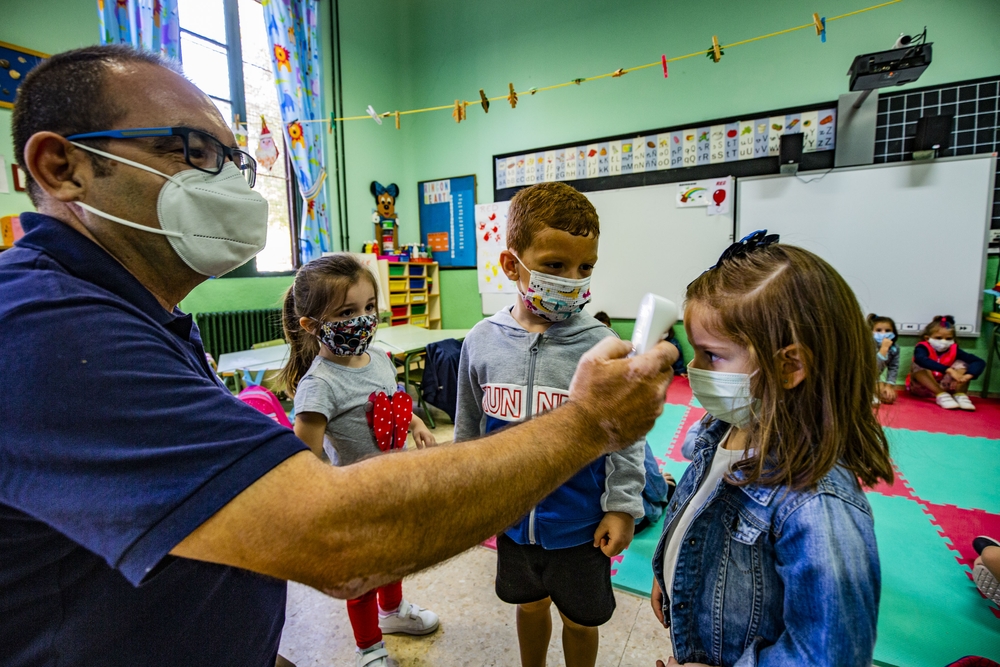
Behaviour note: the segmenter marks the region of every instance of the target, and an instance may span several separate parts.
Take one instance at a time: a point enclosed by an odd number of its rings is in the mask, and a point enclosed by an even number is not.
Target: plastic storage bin
[[[407,301],[407,295],[405,292],[403,293],[390,294],[389,298],[390,306],[406,305]]]
[[[404,277],[399,279],[389,279],[389,292],[405,292],[407,289],[407,281]]]
[[[426,279],[422,277],[418,278],[409,278],[409,290],[422,290],[426,289]]]
[[[403,264],[389,264],[388,268],[389,272],[389,276],[394,277],[402,277],[406,275],[407,266]]]
[[[409,276],[414,277],[425,276],[425,267],[420,265],[412,264],[409,267]]]
[[[414,316],[410,318],[409,323],[414,326],[427,327],[427,318],[424,314],[419,316]]]
[[[407,316],[407,310],[408,310],[406,305],[392,307],[392,315],[394,318],[403,317]]]
[[[415,304],[423,304],[427,303],[428,297],[427,292],[410,292],[410,303]]]
[[[422,315],[426,314],[426,304],[416,305],[411,306],[411,315]]]

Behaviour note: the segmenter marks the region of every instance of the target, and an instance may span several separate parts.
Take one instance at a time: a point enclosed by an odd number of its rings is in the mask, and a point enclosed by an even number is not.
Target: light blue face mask
[[[885,339],[893,340],[896,336],[891,332],[876,332],[873,334],[875,342],[881,345]]]

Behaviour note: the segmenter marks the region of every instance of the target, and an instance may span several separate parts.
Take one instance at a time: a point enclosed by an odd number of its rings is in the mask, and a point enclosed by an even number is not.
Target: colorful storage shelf
[[[392,313],[390,322],[392,326],[407,324],[433,329],[441,329],[441,317],[439,267],[437,263],[409,263],[378,260],[379,278],[389,295],[389,305]]]

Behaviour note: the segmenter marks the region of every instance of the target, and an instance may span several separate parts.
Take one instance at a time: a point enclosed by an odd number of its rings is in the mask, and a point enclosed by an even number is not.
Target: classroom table
[[[427,345],[449,339],[463,340],[470,329],[426,329],[407,324],[394,327],[382,325],[377,329],[374,343],[394,356],[403,357],[404,375],[404,387],[411,387],[410,368],[412,360],[424,352]],[[253,382],[259,382],[265,371],[282,369],[288,361],[289,346],[285,344],[224,354],[218,360],[218,375],[233,373],[239,382],[242,374]],[[424,401],[421,388],[417,393],[419,404],[423,407],[431,429],[436,426]]]

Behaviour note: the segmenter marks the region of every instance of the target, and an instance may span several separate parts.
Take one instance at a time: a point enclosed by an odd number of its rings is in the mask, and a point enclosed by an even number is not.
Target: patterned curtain
[[[319,4],[317,0],[262,0],[285,135],[286,146],[295,168],[301,195],[305,203],[300,233],[300,259],[303,264],[333,249],[326,190],[325,153],[323,143],[325,125],[320,122],[301,122],[323,120],[320,80]]]
[[[177,60],[179,55],[179,24],[177,6],[177,0],[97,0],[102,44],[128,44],[143,51],[158,52],[166,57]]]

